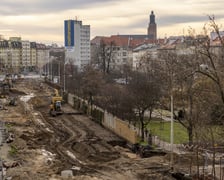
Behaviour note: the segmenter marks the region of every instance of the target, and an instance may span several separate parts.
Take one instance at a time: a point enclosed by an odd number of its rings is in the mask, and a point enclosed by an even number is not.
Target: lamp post
[[[52,65],[52,58],[51,60],[51,83],[53,80],[53,73],[52,68],[53,70]]]
[[[47,60],[48,60],[48,61],[46,69],[47,68],[46,72],[47,70],[47,77],[49,80],[49,56]]]
[[[65,86],[66,86],[65,78],[66,80],[65,75],[65,70],[66,60],[64,63],[64,82],[62,83],[64,83],[63,87],[64,87],[63,91],[65,92],[66,90]]]
[[[58,83],[60,86],[60,65],[61,65],[59,60],[58,71]]]
[[[173,103],[173,77],[174,75],[172,71],[171,74],[170,78],[171,82],[170,81],[171,85],[170,100],[171,100],[170,102],[171,108],[170,113],[171,111],[171,117],[170,122],[171,120],[170,127],[170,140],[171,152],[170,167],[172,171],[173,169],[174,163],[174,159],[173,154],[174,154],[173,150],[174,136],[174,121],[173,116],[174,112]]]
[[[170,129],[171,129],[170,133],[170,137],[171,151],[171,169],[173,170],[174,161],[173,152],[173,148],[174,134],[174,126],[173,128],[174,124],[173,113],[174,113],[173,106],[173,93],[171,88],[171,98],[170,96],[171,100],[171,125]]]

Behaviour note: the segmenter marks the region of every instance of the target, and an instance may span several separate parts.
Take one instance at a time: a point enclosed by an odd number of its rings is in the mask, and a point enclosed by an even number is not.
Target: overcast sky
[[[195,29],[197,33],[202,32],[203,25],[208,22],[208,15],[214,15],[219,25],[224,25],[224,13],[223,9],[224,5],[224,0],[1,0],[0,5],[0,34],[7,38],[11,36],[19,36],[26,40],[40,42],[48,44],[55,43],[62,45],[64,44],[64,39],[63,35],[64,31],[64,19],[76,19],[80,20],[85,24],[91,26],[91,38],[102,35],[107,36],[117,34],[146,34],[149,21],[149,15],[153,9],[156,18],[157,28],[157,33],[159,38],[163,38],[166,36],[187,34],[188,30],[191,28]]]

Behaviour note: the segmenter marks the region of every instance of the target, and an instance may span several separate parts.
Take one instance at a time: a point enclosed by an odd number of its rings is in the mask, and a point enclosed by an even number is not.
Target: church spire
[[[154,40],[158,39],[157,38],[157,26],[155,22],[155,16],[153,11],[151,11],[149,24],[148,27],[147,32],[148,30],[148,38]]]
[[[150,18],[150,24],[155,24],[155,16],[153,11],[151,11]]]

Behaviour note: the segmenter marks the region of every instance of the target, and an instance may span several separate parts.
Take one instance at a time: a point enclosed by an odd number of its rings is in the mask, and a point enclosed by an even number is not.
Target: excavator
[[[54,89],[54,93],[51,99],[50,112],[49,112],[51,116],[55,117],[55,116],[63,114],[62,107],[61,109],[62,98],[59,94],[57,89]]]

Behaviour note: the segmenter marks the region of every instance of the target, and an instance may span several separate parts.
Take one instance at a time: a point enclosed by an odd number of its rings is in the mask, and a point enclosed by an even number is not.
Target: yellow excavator
[[[55,116],[63,114],[62,107],[61,109],[62,98],[59,94],[57,89],[54,89],[54,93],[51,99],[50,112],[49,112],[51,116],[54,116],[55,118]]]

